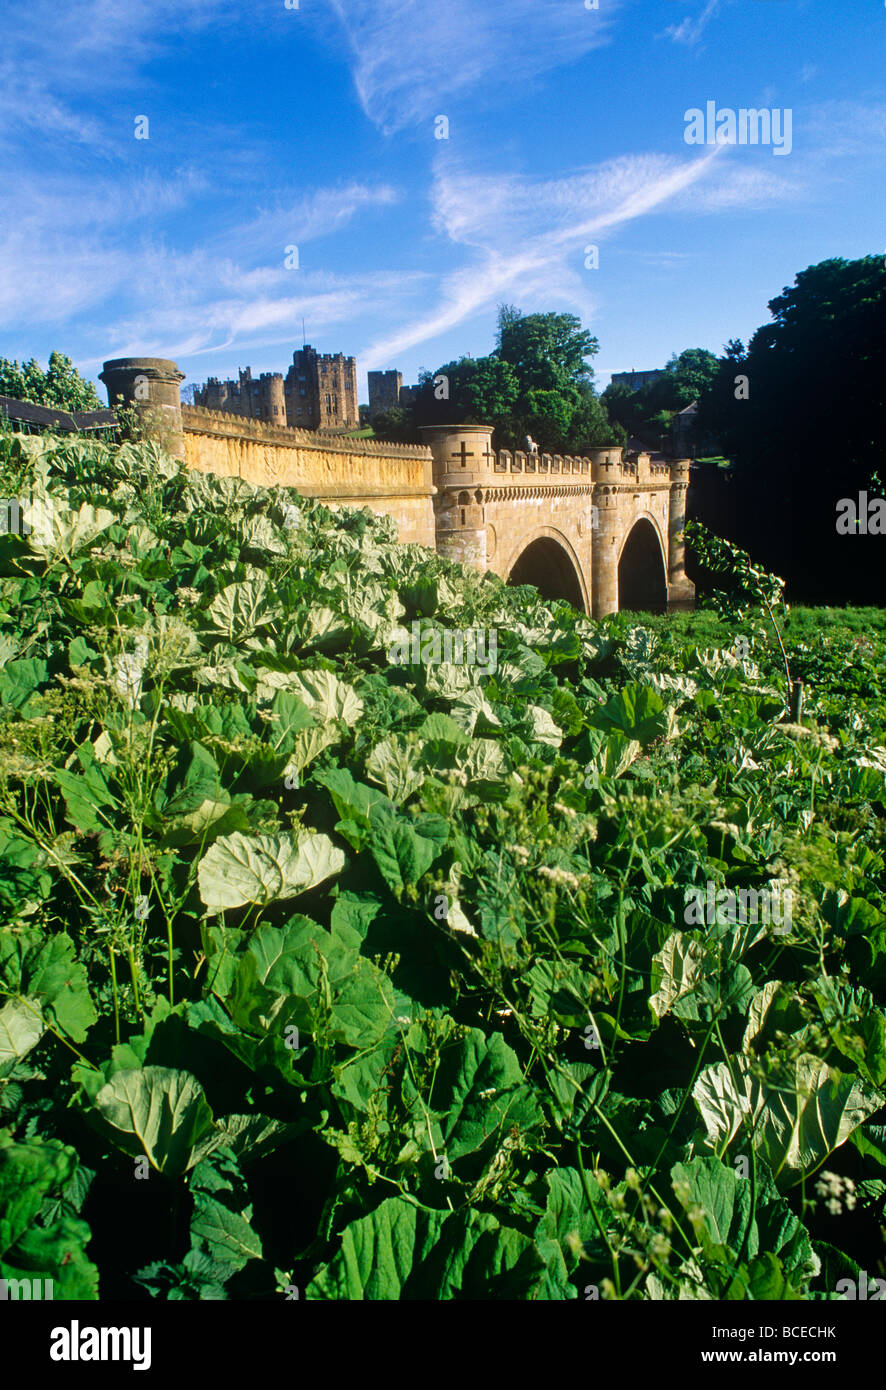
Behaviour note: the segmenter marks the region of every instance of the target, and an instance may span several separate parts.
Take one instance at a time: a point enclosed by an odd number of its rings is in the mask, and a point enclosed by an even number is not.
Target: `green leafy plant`
[[[55,1299],[804,1299],[837,1298],[835,1268],[876,1267],[886,1167],[886,899],[883,834],[886,805],[886,619],[882,613],[804,614],[778,626],[779,582],[708,542],[736,591],[723,613],[771,613],[745,659],[734,654],[735,626],[710,612],[667,618],[621,613],[602,623],[397,541],[391,520],[188,470],[151,444],[0,435],[0,467],[46,507],[29,533],[0,535],[0,1179],[13,1224],[0,1232],[0,1267],[57,1279]],[[415,621],[433,630],[495,629],[497,668],[390,660]],[[687,915],[687,904],[750,891],[793,895],[788,925]],[[783,722],[787,661],[811,690],[803,724]],[[857,1204],[841,1244],[833,1232],[835,1191]],[[126,1241],[120,1240],[120,1190],[128,1194]]]

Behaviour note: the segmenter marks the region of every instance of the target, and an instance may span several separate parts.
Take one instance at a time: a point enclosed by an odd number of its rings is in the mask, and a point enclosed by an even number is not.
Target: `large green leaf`
[[[860,1124],[884,1103],[883,1095],[854,1076],[845,1076],[814,1056],[804,1055],[796,1060],[791,1074],[776,1088],[762,1084],[747,1057],[741,1055],[703,1070],[693,1089],[693,1096],[705,1126],[708,1144],[722,1153],[739,1132],[752,1135],[750,1142],[782,1184],[789,1186],[817,1168]]]
[[[394,991],[386,975],[373,963],[305,917],[295,917],[282,929],[263,924],[254,932],[237,971],[230,1000],[233,1021],[255,1035],[270,1032],[282,1036],[290,1023],[310,1032],[318,1025],[328,1030],[330,1038],[356,1046],[368,1046],[377,1041],[393,1024],[395,1009]]]
[[[0,673],[0,702],[16,709],[22,709],[33,694],[47,680],[47,666],[44,661],[34,658],[26,658],[8,662]]]
[[[592,710],[590,717],[591,723],[607,732],[614,730],[622,734],[625,738],[639,742],[644,747],[653,740],[668,733],[672,726],[672,721],[661,697],[655,689],[650,686],[628,683],[602,706]]]
[[[344,867],[345,859],[343,852],[335,847],[326,835],[302,831],[295,840],[286,836],[246,836],[240,833],[220,837],[210,848],[198,866],[198,882],[202,901],[211,914],[252,904],[261,905],[292,898],[337,873]]]
[[[31,529],[28,539],[29,548],[42,558],[52,562],[63,558],[69,561],[93,544],[101,533],[107,530],[117,519],[114,513],[104,508],[85,503],[76,508],[65,505],[59,498],[36,499],[41,503],[25,513]]]
[[[89,992],[86,967],[76,959],[74,941],[65,933],[57,933],[48,940],[33,960],[28,960],[29,977],[28,991],[40,1004],[44,1010],[49,1010],[56,1025],[76,1043],[84,1042],[89,1029],[95,1022],[98,1016]]]
[[[293,674],[292,689],[321,723],[339,718],[352,726],[358,721],[363,710],[363,703],[352,687],[328,670],[304,670]]]
[[[670,936],[661,951],[653,957],[652,982],[656,988],[648,1003],[659,1021],[669,1012],[686,1021],[708,1021],[722,1013],[724,1008],[744,1009],[753,994],[753,979],[746,966],[728,958],[728,943],[717,939],[703,941],[687,933],[677,931]]]
[[[500,1142],[512,1125],[524,1130],[537,1126],[543,1118],[538,1093],[525,1082],[518,1057],[497,1032],[488,1036],[478,1029],[471,1029],[465,1037],[447,1047],[443,1052],[433,1091],[433,1107],[440,1115],[440,1136],[448,1159],[452,1162],[493,1142]]]
[[[593,1210],[589,1209],[588,1197],[579,1171],[569,1168],[554,1168],[545,1175],[545,1182],[548,1192],[545,1212],[536,1229],[536,1244],[548,1267],[537,1297],[545,1299],[574,1299],[578,1297],[576,1286],[569,1281],[579,1266],[583,1247],[592,1243],[600,1243],[599,1228],[605,1229],[613,1217],[606,1195],[591,1175],[586,1180]]]
[[[808,1233],[780,1193],[763,1165],[758,1163],[755,1183],[715,1157],[700,1156],[687,1163],[676,1163],[671,1170],[672,1186],[683,1210],[701,1214],[701,1223],[695,1222],[694,1229],[700,1237],[703,1251],[712,1259],[728,1264],[731,1259],[753,1258],[763,1251],[778,1256],[790,1276],[801,1282],[813,1276],[820,1267]]]
[[[524,1298],[543,1268],[542,1259],[527,1235],[503,1225],[493,1215],[474,1211],[434,1212],[419,1208],[402,1197],[390,1197],[367,1216],[351,1223],[344,1232],[338,1254],[314,1276],[304,1296],[312,1300],[364,1300],[377,1301]]]
[[[178,1175],[188,1170],[202,1156],[201,1142],[213,1132],[213,1118],[200,1083],[190,1073],[156,1066],[118,1071],[95,1097],[94,1105],[110,1129],[115,1142],[133,1156],[144,1156],[157,1171]]]
[[[90,1229],[84,1221],[65,1216],[47,1220],[41,1218],[45,1202],[53,1194],[61,1193],[77,1174],[78,1160],[75,1151],[54,1139],[33,1138],[24,1142],[13,1142],[6,1132],[0,1130],[0,1278],[8,1280],[26,1278],[48,1278],[53,1281],[53,1299],[92,1300],[97,1299],[98,1271],[86,1258],[85,1250],[90,1238]]]
[[[0,1010],[0,1075],[6,1073],[41,1040],[44,1032],[44,1023],[39,1001],[23,998],[8,1000]]]
[[[237,642],[252,636],[257,628],[273,623],[282,611],[268,599],[268,580],[265,572],[256,570],[250,580],[225,586],[207,608],[207,616],[212,624],[232,642]]]
[[[219,1157],[202,1161],[194,1168],[189,1185],[193,1201],[190,1231],[193,1245],[204,1251],[217,1266],[224,1268],[231,1274],[238,1272],[251,1260],[263,1258],[261,1239],[252,1225],[252,1207],[235,1162]]]
[[[442,851],[449,834],[448,824],[438,815],[423,815],[412,821],[383,802],[372,806],[369,815],[370,828],[369,841],[371,853],[385,881],[399,899],[405,887],[415,885]]]
[[[388,737],[375,746],[366,762],[366,771],[371,780],[384,787],[389,798],[396,804],[403,803],[422,786],[425,775],[419,765],[420,750],[394,737]]]

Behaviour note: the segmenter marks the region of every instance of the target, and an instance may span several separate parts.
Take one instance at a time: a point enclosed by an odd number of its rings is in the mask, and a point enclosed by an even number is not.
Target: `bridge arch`
[[[657,519],[648,512],[640,512],[635,518],[622,543],[618,561],[618,610],[665,612],[668,606],[667,553]]]
[[[583,568],[572,544],[562,532],[552,527],[540,526],[529,539],[524,537],[514,546],[507,561],[500,570],[507,583],[515,585],[532,584],[545,599],[565,599],[585,614],[590,612],[588,584]]]

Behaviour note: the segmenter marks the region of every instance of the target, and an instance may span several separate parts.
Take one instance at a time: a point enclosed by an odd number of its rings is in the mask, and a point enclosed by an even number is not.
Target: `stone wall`
[[[185,460],[189,467],[225,476],[237,476],[261,486],[292,486],[304,495],[392,515],[397,523],[400,542],[435,547],[431,454],[427,448],[340,437],[273,426],[198,407],[181,406]]]

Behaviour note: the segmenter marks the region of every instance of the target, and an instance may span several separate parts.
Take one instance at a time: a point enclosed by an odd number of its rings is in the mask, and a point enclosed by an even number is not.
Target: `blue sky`
[[[367,368],[399,367],[408,381],[454,357],[491,351],[498,303],[576,313],[601,342],[594,364],[600,388],[612,371],[658,366],[687,346],[721,349],[768,319],[766,304],[810,262],[886,250],[883,192],[886,157],[886,6],[875,0],[605,0],[594,11],[581,0],[324,0],[245,0],[6,0],[0,64],[0,129],[6,173],[0,215],[0,356],[45,358],[57,347],[94,379],[104,358],[132,354],[174,357],[191,382],[252,368],[283,371],[303,336],[318,349],[356,354],[361,401]],[[764,145],[691,146],[684,142],[685,112],[711,100],[720,108],[791,109],[793,132],[789,155]],[[585,247],[598,246],[599,268],[585,268]],[[149,139],[134,138],[138,116],[148,116]],[[440,115],[448,117],[449,139],[434,138]],[[286,268],[287,247],[298,246],[298,268]]]

